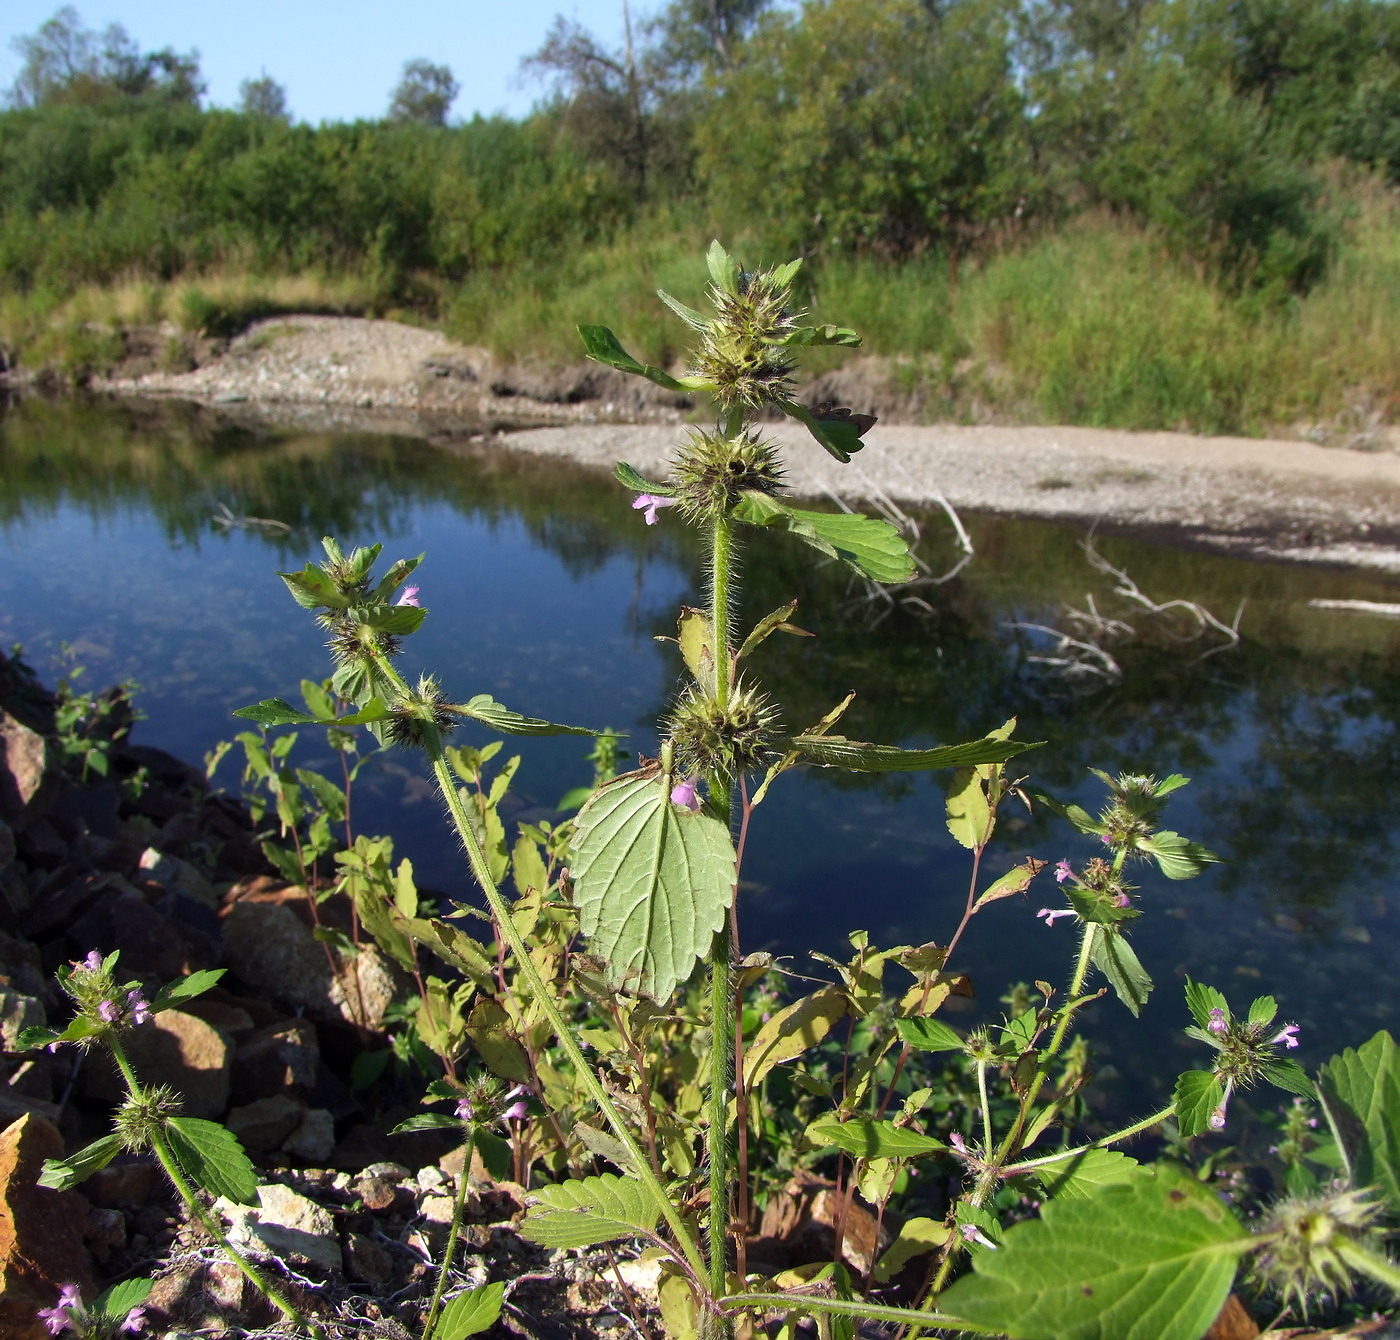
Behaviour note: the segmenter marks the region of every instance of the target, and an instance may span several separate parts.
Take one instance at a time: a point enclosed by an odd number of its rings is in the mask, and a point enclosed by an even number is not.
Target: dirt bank
[[[902,502],[925,505],[942,497],[958,508],[1066,519],[1168,532],[1175,541],[1296,560],[1370,567],[1400,573],[1400,455],[1389,450],[1355,451],[1301,442],[1050,427],[917,425],[889,421],[900,414],[873,382],[864,396],[854,369],[820,381],[810,399],[837,394],[860,410],[875,408],[886,415],[850,466],[839,466],[790,424],[773,424],[772,433],[791,445],[788,479],[795,494],[818,497],[830,491],[852,500],[883,492]],[[303,316],[274,319],[257,324],[205,365],[185,373],[130,370],[95,387],[115,394],[198,400],[234,417],[277,423],[376,429],[426,437],[445,445],[490,435],[512,449],[565,457],[609,468],[620,458],[650,472],[663,472],[680,426],[697,407],[641,381],[588,363],[561,367],[501,364],[486,351],[454,344],[440,333],[382,321]]]

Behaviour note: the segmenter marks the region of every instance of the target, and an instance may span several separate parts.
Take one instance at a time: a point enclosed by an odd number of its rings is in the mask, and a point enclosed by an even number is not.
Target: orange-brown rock
[[[45,1158],[61,1158],[65,1153],[63,1137],[49,1121],[32,1114],[20,1118],[0,1133],[0,1335],[7,1340],[52,1340],[47,1329],[36,1316],[40,1308],[53,1307],[65,1282],[78,1284],[85,1299],[93,1298],[90,1259],[82,1240],[88,1217],[88,1203],[79,1193],[56,1191],[36,1185]]]

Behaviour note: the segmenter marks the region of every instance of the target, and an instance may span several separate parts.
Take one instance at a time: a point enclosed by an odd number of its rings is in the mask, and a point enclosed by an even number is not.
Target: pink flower
[[[1295,1024],[1288,1024],[1270,1041],[1274,1045],[1282,1044],[1289,1049],[1293,1049],[1299,1046],[1298,1036],[1299,1026]]]
[[[965,1242],[976,1243],[991,1250],[997,1250],[997,1245],[988,1238],[976,1224],[963,1224],[958,1227]]]
[[[1113,905],[1119,908],[1125,908],[1131,906],[1131,900],[1129,896],[1126,892],[1119,892],[1112,900]]]
[[[1225,1033],[1228,1027],[1226,1012],[1222,1007],[1215,1007],[1210,1010],[1207,1028],[1211,1033],[1219,1035]]]
[[[1226,1123],[1226,1103],[1222,1102],[1213,1112],[1209,1119],[1209,1127],[1214,1130],[1219,1130],[1223,1129]]]
[[[130,1310],[119,1328],[119,1333],[137,1334],[145,1330],[146,1326],[145,1307],[137,1306]]]
[[[421,607],[418,598],[420,587],[416,586],[406,586],[395,603],[398,606],[409,606],[417,608]]]
[[[120,1017],[120,1009],[113,1001],[104,1000],[99,1003],[97,1010],[100,1017],[107,1023],[116,1023]]]
[[[1056,882],[1062,884],[1075,876],[1072,867],[1067,859],[1062,859],[1057,863],[1055,876]]]
[[[695,812],[699,810],[701,803],[696,793],[698,778],[690,777],[675,785],[670,794],[670,801],[679,807]]]
[[[131,1012],[133,1023],[137,1025],[145,1023],[151,1016],[151,1008],[149,1003],[144,997],[139,989],[134,989],[127,993],[127,1006]]]
[[[1047,908],[1042,908],[1036,914],[1037,919],[1043,918],[1048,926],[1052,925],[1057,918],[1075,916],[1073,909],[1060,909],[1054,910]]]
[[[677,504],[678,499],[644,493],[637,495],[632,504],[633,510],[644,510],[646,523],[648,526],[657,524],[657,513],[659,509]]]
[[[40,1309],[37,1315],[52,1335],[57,1336],[64,1330],[70,1328],[76,1331],[78,1327],[74,1323],[74,1314],[83,1311],[77,1285],[70,1283],[63,1286],[57,1304],[52,1308]]]
[[[94,973],[100,971],[103,966],[103,957],[98,951],[93,950],[86,956],[81,965],[86,971]]]

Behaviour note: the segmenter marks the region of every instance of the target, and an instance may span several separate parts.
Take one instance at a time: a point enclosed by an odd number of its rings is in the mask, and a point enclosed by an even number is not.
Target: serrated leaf
[[[806,406],[794,401],[783,400],[778,402],[778,406],[785,414],[803,424],[822,447],[840,463],[848,463],[852,455],[864,447],[857,424],[847,419],[818,420]]]
[[[987,798],[983,776],[977,767],[968,767],[955,773],[950,785],[946,806],[946,821],[949,832],[959,844],[970,850],[976,850],[986,845],[991,835],[992,811]]]
[[[915,1049],[928,1052],[961,1051],[965,1044],[964,1039],[952,1028],[934,1019],[896,1019],[896,1028],[903,1041]]]
[[[857,1115],[843,1122],[835,1112],[823,1115],[807,1126],[805,1134],[806,1142],[815,1147],[833,1146],[856,1157],[867,1158],[915,1158],[944,1150],[948,1147],[941,1141],[914,1131],[895,1126],[893,1122]]]
[[[1400,1054],[1390,1033],[1382,1029],[1358,1049],[1349,1048],[1328,1060],[1319,1073],[1319,1087],[1348,1157],[1354,1186],[1378,1186],[1394,1214],[1400,1214]]]
[[[718,289],[733,296],[737,296],[740,267],[737,262],[716,239],[711,244],[707,251],[706,258],[707,267],[712,281]]]
[[[607,962],[611,986],[643,993],[662,1003],[691,974],[726,917],[734,893],[735,853],[727,826],[704,811],[690,812],[671,804],[665,775],[622,778],[597,792],[579,814],[571,870],[581,929],[593,953]]]
[[[1005,873],[984,890],[975,903],[974,910],[996,901],[1024,892],[1048,862],[1029,856],[1025,861]]]
[[[1196,982],[1187,977],[1185,985],[1185,996],[1188,1007],[1199,1026],[1203,1029],[1207,1029],[1211,1021],[1211,1010],[1220,1009],[1228,1021],[1230,1013],[1227,1001],[1223,994],[1216,989],[1205,984]]]
[[[453,706],[453,711],[476,720],[505,733],[529,736],[558,735],[562,734],[594,736],[600,733],[589,728],[557,724],[542,719],[524,716],[507,708],[487,694],[478,694],[465,703]]]
[[[977,1255],[974,1272],[957,1282],[939,1298],[940,1311],[970,1322],[991,1326],[1018,1340],[1199,1340],[1223,1306],[1249,1238],[1226,1207],[1188,1176],[1161,1174],[1102,1189],[1090,1198],[1050,1200],[1039,1220],[1011,1226],[997,1251]]]
[[[1049,1197],[1065,1199],[1088,1199],[1104,1187],[1132,1182],[1136,1179],[1151,1177],[1151,1173],[1135,1160],[1119,1151],[1097,1148],[1085,1150],[1073,1157],[1034,1170],[1034,1175]]]
[[[903,1224],[896,1239],[879,1258],[874,1277],[877,1282],[886,1283],[903,1269],[909,1261],[939,1249],[946,1243],[950,1230],[948,1225],[941,1220],[915,1216]]]
[[[1104,973],[1117,996],[1136,1018],[1139,1014],[1153,986],[1152,979],[1143,967],[1126,939],[1114,929],[1104,926],[1097,931],[1091,953],[1092,962]]]
[[[122,1150],[121,1137],[112,1134],[95,1141],[63,1160],[46,1159],[36,1183],[40,1186],[57,1190],[70,1190],[109,1164]]]
[[[816,549],[843,562],[857,572],[877,582],[896,583],[913,579],[917,570],[905,539],[895,527],[886,521],[857,514],[813,512],[794,508],[765,494],[747,491],[734,509],[734,516],[753,525],[785,529]]]
[[[258,1180],[254,1167],[236,1137],[224,1127],[214,1122],[188,1117],[170,1117],[167,1123],[167,1136],[174,1156],[187,1176],[209,1194],[241,1204],[256,1204]]]
[[[1174,773],[1163,779],[1157,786],[1154,792],[1154,797],[1160,799],[1188,784],[1190,779],[1182,774]]]
[[[504,1298],[505,1283],[497,1282],[464,1291],[449,1300],[438,1317],[429,1340],[464,1340],[493,1326],[499,1319]]]
[[[446,1114],[436,1113],[424,1113],[412,1116],[394,1126],[390,1131],[391,1135],[438,1129],[453,1128],[461,1134],[463,1127],[461,1120]]]
[[[1256,998],[1252,1001],[1248,1012],[1247,1021],[1253,1025],[1266,1025],[1274,1019],[1277,1013],[1277,1002],[1273,996],[1262,996]]]
[[[830,986],[794,1002],[772,1016],[744,1046],[744,1072],[746,1085],[751,1088],[759,1084],[775,1066],[794,1059],[823,1040],[834,1024],[848,1013],[849,1005],[845,994]]]
[[[1316,1088],[1307,1073],[1295,1062],[1284,1059],[1265,1066],[1264,1073],[1269,1082],[1286,1091],[1310,1099],[1316,1099]]]
[[[609,1162],[624,1173],[635,1173],[635,1160],[625,1144],[615,1136],[583,1122],[577,1122],[571,1132],[592,1154]]]
[[[684,384],[661,369],[641,362],[626,351],[609,328],[599,325],[579,325],[578,330],[588,357],[614,369],[643,377],[667,390],[680,391],[688,389]]]
[[[991,738],[925,749],[902,749],[897,747],[850,740],[843,736],[806,734],[793,737],[789,743],[807,762],[865,772],[915,771],[1003,761],[1038,746],[1039,742],[1008,741]]]
[[[763,618],[746,637],[735,658],[742,659],[750,654],[772,633],[780,630],[796,636],[809,637],[813,635],[806,630],[797,627],[788,622],[796,610],[798,601],[794,600]]]
[[[636,469],[626,462],[617,462],[614,468],[615,477],[625,486],[634,492],[651,494],[659,496],[675,496],[677,491],[673,485],[651,480],[640,474]]]
[[[93,1314],[110,1327],[120,1326],[126,1319],[131,1310],[143,1304],[155,1286],[153,1280],[141,1278],[118,1282],[99,1293],[92,1305]]]
[[[1223,1101],[1224,1093],[1222,1082],[1211,1072],[1192,1070],[1180,1074],[1174,1092],[1174,1107],[1181,1133],[1188,1138],[1208,1130],[1211,1116]]]
[[[1141,847],[1153,856],[1162,872],[1168,879],[1179,880],[1193,878],[1201,874],[1207,864],[1219,863],[1221,858],[1200,844],[1189,840],[1174,831],[1162,831],[1140,842]]]
[[[488,1069],[497,1076],[515,1083],[532,1083],[533,1077],[527,1053],[518,1039],[507,1012],[499,1002],[489,999],[479,1001],[471,1011],[465,1030]]]
[[[180,1002],[196,998],[214,987],[225,973],[224,969],[198,970],[163,987],[150,1002],[151,1013],[159,1012]]]
[[[602,1174],[594,1177],[567,1181],[533,1192],[536,1202],[527,1213],[518,1230],[528,1240],[552,1248],[585,1247],[654,1232],[659,1213],[640,1183],[615,1174]]]

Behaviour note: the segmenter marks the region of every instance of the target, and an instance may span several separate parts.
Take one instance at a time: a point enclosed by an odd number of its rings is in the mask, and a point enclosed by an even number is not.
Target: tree
[[[705,73],[729,70],[737,64],[741,42],[753,29],[760,17],[771,8],[772,0],[673,0],[648,26],[655,45],[655,55],[660,66],[683,81]]]
[[[112,24],[101,34],[84,27],[79,13],[70,5],[63,6],[32,35],[16,37],[11,44],[24,63],[8,96],[12,106],[34,107],[53,102],[95,103],[120,98],[142,98],[196,105],[205,88],[200,76],[198,51],[180,54],[169,47],[144,54],[120,24]]]
[[[287,104],[286,88],[266,74],[265,69],[258,79],[245,79],[240,86],[240,110],[246,115],[269,120],[287,122],[291,119]]]
[[[391,122],[444,126],[450,106],[461,89],[448,66],[435,64],[419,57],[405,63],[400,81],[393,93],[388,118]]]

